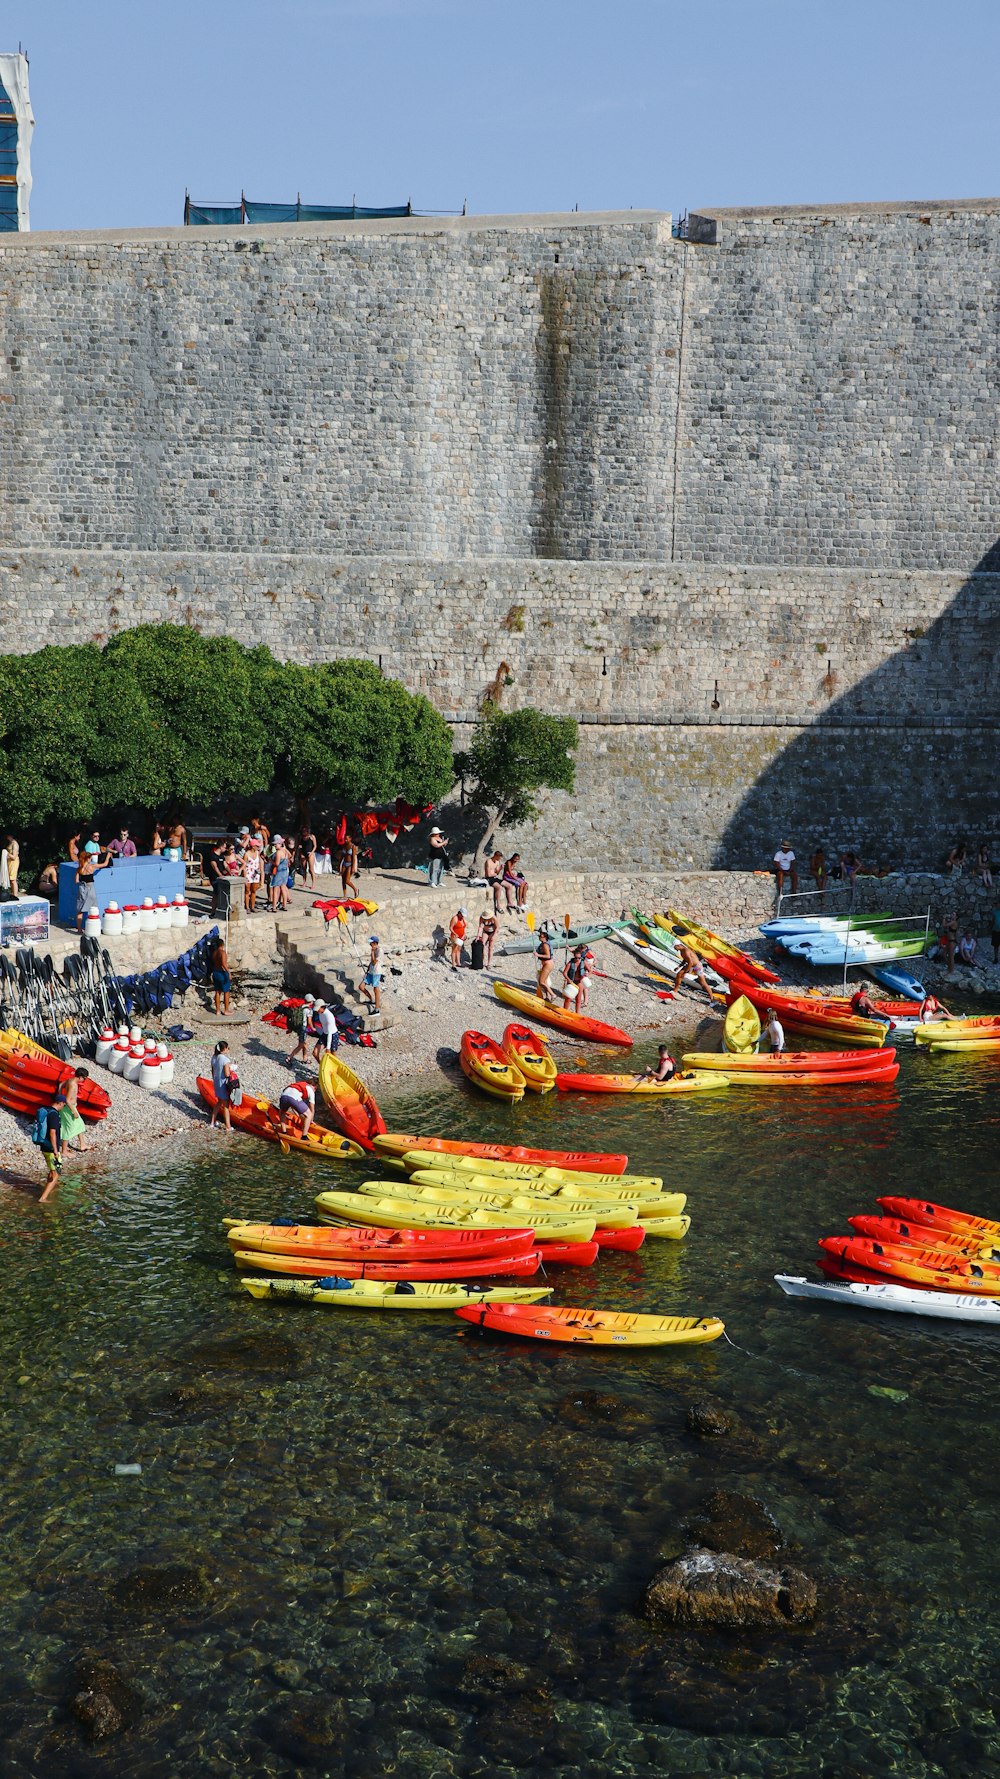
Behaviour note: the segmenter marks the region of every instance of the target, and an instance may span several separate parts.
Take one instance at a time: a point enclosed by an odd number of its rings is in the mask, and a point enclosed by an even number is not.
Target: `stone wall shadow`
[[[824,713],[783,741],[781,728],[756,731],[774,737],[774,752],[728,823],[712,859],[716,869],[767,867],[780,840],[790,840],[803,867],[815,845],[823,845],[829,858],[851,847],[867,864],[881,860],[893,867],[937,869],[957,836],[964,836],[971,852],[982,836],[991,839],[996,859],[1000,851],[1000,581],[996,544],[984,555],[944,612],[928,629],[908,632],[910,643],[834,699]]]

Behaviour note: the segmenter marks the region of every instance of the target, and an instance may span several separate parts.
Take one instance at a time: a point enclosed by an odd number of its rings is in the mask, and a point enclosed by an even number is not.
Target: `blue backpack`
[[[41,1147],[48,1147],[49,1141],[49,1120],[52,1107],[42,1107],[37,1112],[31,1134],[31,1140],[34,1145]]]

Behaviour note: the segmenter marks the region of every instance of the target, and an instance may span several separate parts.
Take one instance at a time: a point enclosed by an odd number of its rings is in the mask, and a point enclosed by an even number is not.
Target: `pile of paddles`
[[[115,974],[112,958],[95,937],[81,935],[79,954],[68,953],[59,972],[50,956],[25,948],[17,949],[13,962],[0,953],[0,1024],[12,1026],[41,1045],[48,1039],[66,1059],[81,1041],[94,1040],[105,1026],[138,1015],[156,1015],[165,1011],[195,983],[204,982],[220,930],[214,926],[188,951],[145,972],[122,976]]]
[[[6,1111],[31,1118],[44,1106],[50,1105],[62,1086],[73,1073],[73,1066],[53,1055],[20,1031],[9,1029],[0,1033],[0,1104]],[[100,1085],[88,1079],[80,1082],[77,1105],[80,1115],[89,1122],[105,1117],[111,1104],[110,1097]]]

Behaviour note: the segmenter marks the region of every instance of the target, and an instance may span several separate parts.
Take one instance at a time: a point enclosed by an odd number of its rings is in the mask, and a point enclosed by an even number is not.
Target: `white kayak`
[[[790,1275],[775,1275],[775,1281],[787,1295],[833,1302],[850,1307],[920,1315],[942,1319],[991,1324],[1000,1328],[1000,1300],[878,1282],[867,1283],[844,1280],[817,1282]]]
[[[619,931],[614,934],[614,938],[645,964],[671,981],[679,969],[681,962],[679,953],[674,948],[668,949],[632,932]],[[725,980],[703,960],[703,967],[706,980],[711,988],[719,992],[725,991],[727,986]]]

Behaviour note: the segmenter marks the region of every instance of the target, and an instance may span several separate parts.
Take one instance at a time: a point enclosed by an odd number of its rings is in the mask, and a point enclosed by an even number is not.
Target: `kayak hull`
[[[231,1125],[241,1132],[301,1153],[313,1154],[325,1160],[352,1160],[361,1158],[365,1152],[361,1145],[314,1122],[305,1138],[301,1137],[299,1121],[292,1115],[289,1131],[281,1133],[278,1108],[264,1102],[255,1102],[245,1098],[239,1106],[231,1105],[229,1109]],[[207,1077],[197,1077],[197,1085],[203,1099],[210,1108],[218,1104],[213,1082]]]
[[[1000,1326],[1000,1303],[974,1296],[907,1287],[879,1281],[830,1280],[821,1283],[794,1276],[775,1274],[775,1281],[787,1296],[825,1301],[847,1307],[917,1315],[934,1318]]]
[[[322,1056],[319,1068],[319,1082],[321,1093],[334,1121],[341,1133],[368,1151],[372,1150],[374,1137],[385,1132],[385,1124],[373,1095],[349,1066],[329,1051]]]
[[[395,1231],[354,1228],[336,1229],[328,1225],[273,1225],[234,1222],[227,1227],[227,1239],[232,1248],[315,1256],[320,1258],[379,1262],[391,1266],[412,1262],[439,1261],[453,1263],[510,1257],[530,1252],[534,1245],[532,1231],[464,1231],[450,1232],[410,1230]]]
[[[557,1077],[557,1086],[560,1093],[629,1094],[654,1099],[718,1089],[728,1085],[728,1078],[720,1073],[705,1072],[694,1075],[682,1075],[666,1082],[644,1081],[625,1075],[603,1075],[584,1073],[560,1073]]]
[[[334,1273],[346,1277],[387,1281],[398,1279],[443,1282],[464,1280],[481,1277],[531,1277],[537,1272],[540,1262],[538,1250],[532,1249],[524,1254],[447,1262],[433,1260],[406,1262],[394,1265],[329,1257],[279,1253],[250,1248],[233,1250],[235,1263],[240,1270],[309,1278],[322,1278]]]
[[[552,1150],[525,1146],[470,1142],[397,1133],[384,1133],[374,1139],[374,1148],[381,1153],[403,1156],[412,1151],[467,1156],[493,1162],[513,1162],[544,1167],[554,1167],[586,1173],[624,1174],[628,1164],[628,1154],[613,1152],[605,1153]]]
[[[505,1029],[501,1043],[503,1055],[511,1066],[520,1072],[528,1089],[539,1094],[544,1094],[553,1090],[556,1084],[556,1066],[544,1042],[528,1027],[512,1022]]]
[[[569,1010],[549,1005],[536,994],[496,980],[493,985],[495,997],[503,1004],[543,1024],[549,1025],[574,1037],[628,1048],[632,1047],[632,1038],[620,1029]]]
[[[724,1323],[714,1318],[663,1317],[571,1308],[533,1310],[514,1305],[471,1305],[457,1310],[458,1315],[481,1329],[520,1337],[578,1344],[607,1344],[641,1346],[703,1343],[715,1340],[724,1332]]]
[[[723,1041],[726,1051],[733,1054],[756,1053],[761,1038],[761,1023],[759,1013],[745,995],[740,995],[728,1005],[723,1027]]]

